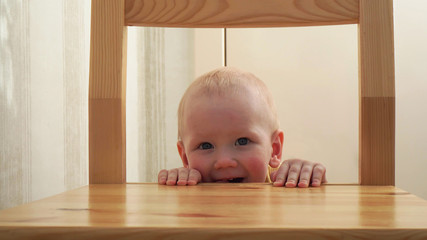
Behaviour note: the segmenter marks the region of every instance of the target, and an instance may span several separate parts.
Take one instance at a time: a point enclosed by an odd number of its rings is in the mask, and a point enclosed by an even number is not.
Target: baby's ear
[[[272,146],[272,150],[271,159],[269,163],[270,166],[274,168],[276,168],[280,165],[282,154],[283,145],[284,139],[284,132],[281,130],[279,129],[275,131],[272,136],[272,142],[271,140]]]
[[[188,163],[187,154],[186,156],[184,145],[182,141],[178,141],[177,144],[178,151],[180,156],[183,163],[183,166],[186,168],[188,168]]]

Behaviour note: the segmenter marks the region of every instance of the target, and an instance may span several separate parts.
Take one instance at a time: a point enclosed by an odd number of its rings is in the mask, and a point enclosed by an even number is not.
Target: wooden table
[[[427,201],[391,186],[326,185],[319,188],[294,189],[273,187],[269,184],[224,184],[200,184],[196,186],[164,186],[150,184],[91,185],[17,207],[0,211],[0,239],[116,239],[120,238],[133,239],[154,239],[172,237],[179,239],[219,239],[223,238],[244,239],[271,239],[275,237],[285,239],[427,239]]]

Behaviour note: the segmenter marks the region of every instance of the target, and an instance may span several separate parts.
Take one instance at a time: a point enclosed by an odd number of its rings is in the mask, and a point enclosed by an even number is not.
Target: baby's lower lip
[[[222,180],[218,180],[215,182],[220,183],[225,183],[229,181],[224,179]]]
[[[215,182],[220,183],[239,182],[243,182],[244,180],[244,178],[238,177],[237,178],[233,178],[221,179],[215,181]]]

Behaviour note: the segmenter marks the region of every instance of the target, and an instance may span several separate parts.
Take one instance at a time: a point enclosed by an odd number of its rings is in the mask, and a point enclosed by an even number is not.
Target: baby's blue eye
[[[249,143],[249,139],[247,138],[241,138],[237,139],[237,140],[235,144],[236,145],[247,145]]]
[[[202,150],[205,150],[213,148],[213,145],[207,142],[203,142],[205,143],[201,143],[198,148]]]

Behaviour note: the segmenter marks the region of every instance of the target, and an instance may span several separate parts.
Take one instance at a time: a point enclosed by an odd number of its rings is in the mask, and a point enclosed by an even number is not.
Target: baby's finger
[[[189,177],[189,169],[187,168],[181,168],[179,169],[178,170],[178,178],[177,185],[187,185],[187,181]]]
[[[277,170],[275,171],[270,173],[270,178],[271,182],[273,182],[274,183],[276,179],[277,173],[278,171]]]
[[[319,164],[317,164],[314,166],[313,173],[312,181],[311,185],[315,187],[317,187],[321,185],[323,183],[327,183],[325,173],[326,173],[326,169],[323,165]]]
[[[289,165],[287,162],[284,162],[279,169],[279,170],[276,171],[275,175],[272,180],[273,182],[273,186],[279,187],[284,185],[288,175]]]
[[[295,187],[297,186],[297,182],[301,171],[302,163],[298,161],[299,162],[294,162],[290,167],[289,169],[288,176],[285,186],[286,187]]]
[[[310,183],[310,179],[312,175],[313,168],[313,164],[309,162],[306,162],[303,166],[301,170],[298,186],[299,187],[304,188],[308,187]]]
[[[173,170],[169,170],[166,184],[169,185],[175,185],[177,181],[178,169],[171,169]]]
[[[190,169],[188,180],[187,184],[190,185],[196,185],[197,183],[201,182],[201,175],[199,171],[194,169]]]
[[[163,169],[159,172],[158,177],[158,183],[161,185],[165,185],[166,183],[167,178],[168,174],[168,171],[164,169]]]

